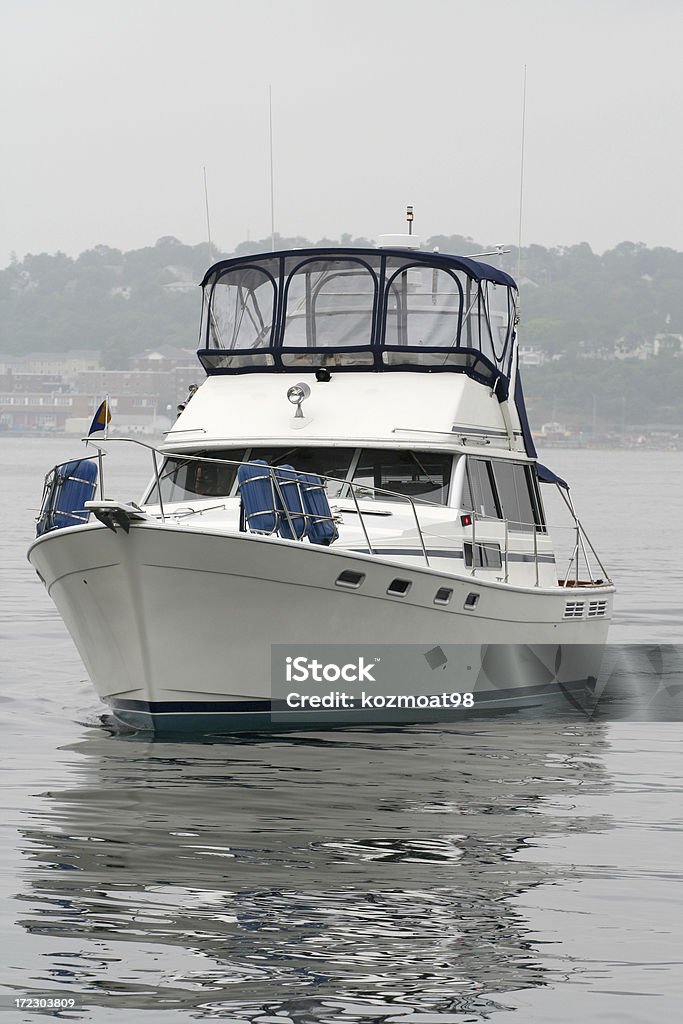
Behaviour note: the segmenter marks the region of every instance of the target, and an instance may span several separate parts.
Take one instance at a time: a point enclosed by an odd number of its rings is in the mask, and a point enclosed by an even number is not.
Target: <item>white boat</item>
[[[138,505],[106,496],[100,454],[140,440],[97,436],[83,458],[51,473],[30,559],[62,616],[100,697],[127,726],[159,732],[195,730],[224,732],[368,722],[441,720],[483,710],[522,708],[594,688],[612,609],[614,588],[575,516],[571,558],[565,572],[557,563],[539,484],[556,483],[574,515],[565,484],[538,463],[517,372],[517,285],[508,274],[477,259],[419,250],[406,235],[406,243],[372,249],[303,249],[223,260],[204,276],[199,358],[207,374],[158,448],[149,447],[152,482]],[[318,650],[360,662],[379,649],[391,673],[375,684],[376,696],[402,694],[403,700],[329,706],[302,698],[301,670]],[[332,667],[316,685],[319,697],[341,690]]]

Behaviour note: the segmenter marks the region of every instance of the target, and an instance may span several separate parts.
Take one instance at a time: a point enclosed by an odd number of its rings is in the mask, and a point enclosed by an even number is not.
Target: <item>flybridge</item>
[[[208,373],[283,372],[316,369],[340,371],[412,370],[461,372],[494,389],[500,401],[507,398],[516,363],[515,323],[517,290],[514,280],[500,269],[470,258],[399,248],[368,249],[318,248],[293,250],[226,260],[211,266],[202,283],[204,295],[199,357]]]

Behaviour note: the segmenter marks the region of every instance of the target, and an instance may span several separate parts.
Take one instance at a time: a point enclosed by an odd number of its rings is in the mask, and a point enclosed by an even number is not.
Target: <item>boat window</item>
[[[369,266],[353,259],[329,259],[325,260],[310,260],[295,268],[287,283],[284,330],[282,342],[283,349],[316,350],[334,350],[370,346],[378,279]],[[320,353],[301,351],[297,353],[283,353],[284,365],[321,364]],[[337,356],[341,363],[373,362],[372,351]]]
[[[277,261],[267,260],[263,267],[245,266],[226,271],[217,278],[209,294],[209,307],[207,313],[207,347],[211,349],[222,349],[246,351],[263,350],[270,346],[275,313],[276,289],[273,274],[277,275]]]
[[[197,455],[203,455],[208,459],[224,459],[233,462],[240,462],[245,460],[245,448],[196,453],[195,458],[170,457],[166,459],[160,470],[161,495],[164,503],[169,503],[195,499],[199,497],[224,497],[230,495],[236,475],[236,466],[198,460]],[[159,504],[159,498],[156,482],[145,500],[145,504]]]
[[[471,499],[474,511],[481,516],[492,518],[501,518],[500,511],[495,496],[491,463],[487,460],[468,458],[467,469]]]
[[[326,489],[329,497],[337,497],[343,489],[343,483],[338,484],[333,481],[345,481],[348,475],[355,449],[351,448],[297,447],[269,447],[253,447],[248,454],[249,460],[263,459],[270,465],[291,465],[296,471],[334,478],[327,483]]]
[[[460,505],[462,509],[474,511],[474,505],[469,478],[469,474],[466,469],[462,485],[462,491]]]
[[[469,568],[489,568],[498,569],[502,568],[502,563],[501,548],[499,544],[493,543],[477,543],[473,545],[471,542],[465,542],[463,546],[465,566]]]
[[[260,351],[249,353],[243,353],[236,354],[224,352],[211,352],[199,351],[199,358],[202,364],[209,373],[214,370],[227,369],[234,370],[255,367],[274,366],[274,360],[272,354]]]
[[[402,266],[399,270],[395,270],[399,260],[389,259],[387,263],[387,276],[394,274],[389,279],[387,287],[386,330],[384,342],[385,346],[403,346],[451,349],[457,347],[462,303],[462,288],[456,273],[426,266]]]
[[[541,532],[547,532],[546,520],[540,492],[538,477],[536,467],[531,465],[526,465],[525,468],[537,524]]]
[[[453,456],[438,453],[401,450],[362,450],[353,477],[353,482],[371,488],[379,488],[400,493],[415,499],[420,499],[439,504],[446,504],[448,496]]]
[[[503,361],[510,327],[514,322],[514,309],[510,302],[511,294],[508,288],[489,281],[481,281],[479,287],[481,298],[481,308],[484,313],[484,320],[486,325],[485,338],[491,342],[493,359],[499,365]],[[486,355],[486,347],[481,349]]]
[[[498,494],[504,517],[509,520],[509,528],[513,531],[520,531],[527,530],[536,525],[540,525],[537,512],[534,507],[527,466],[501,460],[493,463],[494,473]]]

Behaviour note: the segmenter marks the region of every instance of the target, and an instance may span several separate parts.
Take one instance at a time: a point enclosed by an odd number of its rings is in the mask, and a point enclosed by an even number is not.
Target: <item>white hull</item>
[[[98,524],[58,530],[39,539],[28,554],[69,629],[99,695],[123,722],[160,732],[177,730],[240,731],[279,727],[271,718],[271,645],[347,644],[440,647],[448,661],[435,687],[433,672],[425,662],[424,674],[415,679],[414,693],[430,695],[436,690],[473,690],[477,709],[517,708],[588,685],[596,678],[611,613],[612,587],[582,588],[581,599],[607,601],[600,618],[565,618],[565,606],[578,592],[561,588],[519,587],[484,580],[468,574],[453,575],[398,561],[243,533],[230,534],[159,525],[132,525],[129,533],[111,531]],[[374,710],[366,714],[320,711],[299,717],[297,728],[365,721],[386,722],[462,718],[463,712]],[[361,590],[344,590],[335,584],[341,570],[358,570],[366,575]],[[386,588],[396,576],[410,579],[412,586],[404,597],[388,597]],[[434,605],[435,592],[445,585],[454,591],[448,606]],[[465,600],[473,592],[480,596],[476,608],[465,610]],[[500,656],[486,655],[490,645],[500,645]],[[475,649],[481,662],[472,667]]]

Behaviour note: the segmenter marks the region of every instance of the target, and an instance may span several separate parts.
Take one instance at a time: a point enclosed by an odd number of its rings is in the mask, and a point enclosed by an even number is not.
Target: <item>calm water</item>
[[[122,1009],[145,1009],[144,1020],[311,1021],[443,1022],[666,1021],[678,1019],[683,991],[682,834],[683,724],[660,722],[491,722],[484,725],[353,731],[224,743],[157,743],[111,735],[70,640],[25,557],[45,469],[78,449],[65,441],[0,439],[3,486],[0,492],[0,714],[2,730],[2,843],[0,847],[0,993],[74,995],[86,1005],[75,1017],[99,1022],[118,1019]],[[572,481],[575,500],[601,556],[620,588],[613,639],[653,652],[659,644],[680,643],[683,617],[683,457],[680,453],[555,451],[545,461]],[[137,497],[147,469],[126,463],[119,477],[122,497]]]

